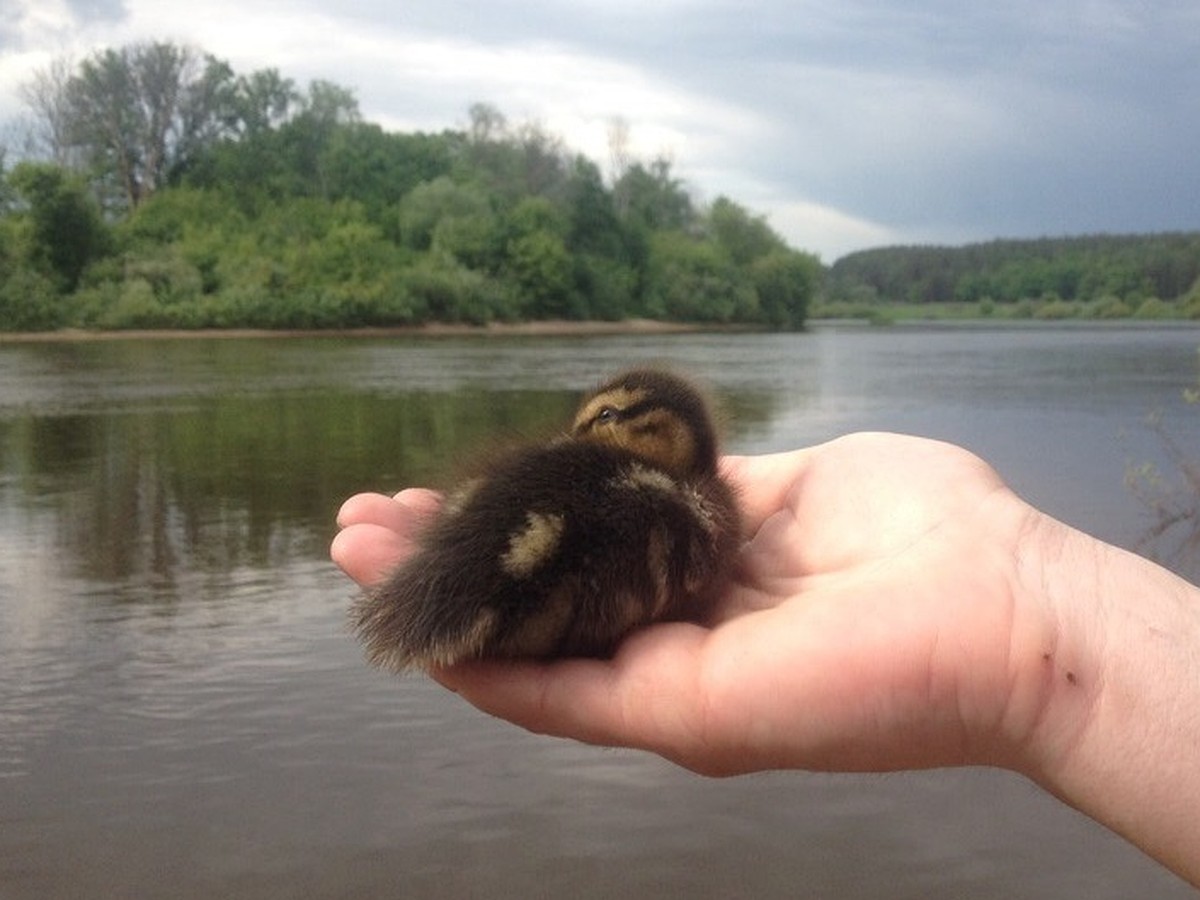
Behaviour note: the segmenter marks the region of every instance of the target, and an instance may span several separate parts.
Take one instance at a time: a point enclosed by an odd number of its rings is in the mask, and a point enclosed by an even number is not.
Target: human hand
[[[1000,733],[1022,723],[1005,721],[1014,680],[1010,657],[1018,625],[1025,640],[1041,638],[1035,615],[1017,622],[1013,555],[1031,509],[1016,498],[983,461],[951,445],[890,435],[856,435],[815,448],[770,456],[725,458],[722,468],[740,496],[747,532],[739,576],[709,624],[663,623],[632,634],[611,660],[573,659],[550,662],[472,662],[439,671],[434,676],[481,709],[533,730],[597,743],[647,748],[701,773],[723,774],[778,767],[873,770],[999,760],[1022,735]],[[407,490],[394,497],[358,494],[343,506],[331,555],[361,585],[376,582],[410,550],[413,531],[438,503],[431,491]]]
[[[994,764],[1020,771],[1130,840],[1200,887],[1200,767],[1200,590],[1152,563],[1057,522],[1015,496],[985,462],[953,445],[897,435],[859,434],[788,454],[723,459],[723,472],[738,492],[746,530],[738,576],[709,622],[655,624],[627,636],[612,659],[461,663],[433,675],[477,707],[531,730],[601,744],[648,749],[702,774],[721,775],[776,768],[877,771],[962,764]],[[364,493],[343,504],[331,556],[359,584],[374,584],[411,551],[414,532],[441,501],[433,492],[411,489],[392,497]]]

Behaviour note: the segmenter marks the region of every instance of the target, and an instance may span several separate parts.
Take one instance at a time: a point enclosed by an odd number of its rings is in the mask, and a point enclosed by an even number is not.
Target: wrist
[[[1200,714],[1196,702],[1196,685],[1200,683],[1200,591],[1154,564],[1036,512],[1018,554],[1023,604],[1039,611],[1041,649],[1030,643],[1014,658],[1014,684],[1023,686],[1024,696],[1015,690],[1010,705],[1015,724],[1011,765],[1065,801],[1113,829],[1194,882],[1200,879],[1200,763]]]

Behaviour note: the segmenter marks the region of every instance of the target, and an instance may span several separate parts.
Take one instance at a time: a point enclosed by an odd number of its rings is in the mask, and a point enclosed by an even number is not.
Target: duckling
[[[718,446],[714,423],[703,395],[683,377],[655,369],[635,369],[622,373],[583,398],[568,434],[543,444],[520,448],[501,458],[487,474],[449,495],[438,515],[418,537],[416,551],[351,609],[352,623],[372,663],[388,670],[428,669],[470,659],[608,655],[629,631],[655,621],[704,618],[729,581],[739,544],[740,518],[733,491],[717,472]]]

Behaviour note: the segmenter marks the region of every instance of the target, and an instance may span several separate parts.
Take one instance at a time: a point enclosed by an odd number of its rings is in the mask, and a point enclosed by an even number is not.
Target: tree
[[[614,186],[616,207],[623,217],[635,226],[655,230],[683,229],[691,224],[695,217],[692,199],[681,182],[672,175],[670,160],[659,156],[648,168],[639,163],[630,166]]]
[[[629,168],[632,162],[632,155],[630,150],[631,128],[628,120],[621,116],[617,116],[610,119],[607,130],[607,137],[609,153],[610,177],[610,183],[615,185],[622,177]]]
[[[68,150],[78,154],[101,180],[111,182],[123,206],[131,210],[164,185],[169,174],[229,128],[232,73],[228,65],[210,56],[202,59],[192,48],[161,42],[103,50],[86,59],[60,88],[56,83],[39,92],[36,78],[28,92],[34,99],[45,93],[57,97],[54,104],[45,99],[30,105],[48,129],[60,113],[66,119],[60,130]]]
[[[440,227],[444,238],[454,231],[452,223],[461,220],[492,220],[493,214],[486,195],[477,187],[457,184],[447,176],[443,176],[417,186],[401,202],[399,212],[399,222],[401,238],[404,244],[415,250],[427,250],[434,246],[434,239]],[[454,247],[441,247],[453,252]]]
[[[43,266],[57,278],[63,291],[74,291],[86,266],[107,250],[109,235],[98,208],[82,181],[53,164],[24,162],[17,165],[9,177],[10,183],[27,206],[31,229],[30,255],[35,265]]]
[[[160,186],[167,168],[173,128],[177,128],[183,81],[195,58],[191,51],[169,44],[156,43],[100,52],[83,62],[67,85],[71,143],[82,149],[96,171],[114,178],[126,206],[133,209]]]
[[[707,216],[708,225],[717,241],[726,251],[737,265],[747,265],[768,254],[785,248],[786,244],[770,227],[762,216],[751,216],[745,209],[722,195],[714,202]]]
[[[197,77],[182,85],[178,109],[177,139],[166,175],[177,176],[182,168],[190,164],[207,148],[235,132],[239,123],[240,110],[237,101],[238,82],[229,64],[210,55],[205,55],[203,68]]]
[[[661,231],[652,236],[647,304],[651,314],[677,320],[722,323],[737,321],[753,321],[757,310],[757,299],[748,275],[733,264],[726,252],[712,241],[699,239],[680,231]]]
[[[611,194],[605,189],[598,166],[583,157],[576,157],[567,188],[567,201],[569,213],[569,244],[573,250],[590,252],[624,260],[629,257],[628,236],[615,211]]]
[[[528,196],[509,214],[507,224],[508,238],[505,249],[505,269],[518,289],[524,314],[536,319],[581,317],[583,312],[574,290],[574,274],[572,257],[563,239],[567,226],[558,209],[544,197]]]
[[[779,248],[757,259],[750,265],[750,275],[757,295],[760,315],[765,323],[778,328],[801,328],[805,322],[809,305],[820,281],[822,270],[819,260],[814,256],[786,248]]]
[[[293,81],[282,77],[275,68],[254,71],[249,76],[238,76],[233,91],[232,125],[239,138],[250,138],[277,128],[287,121],[292,111],[301,100],[301,95],[297,90]]]
[[[501,140],[507,135],[507,119],[499,109],[491,104],[480,102],[475,102],[468,109],[469,122],[468,131],[470,142],[474,144],[483,144]]]
[[[244,129],[254,117],[255,105],[267,108],[266,118],[287,102],[287,87],[271,69],[244,82],[236,78],[229,64],[186,46],[157,41],[100,51],[74,66],[68,57],[60,57],[20,87],[21,96],[34,119],[34,136],[43,156],[66,168],[89,170],[100,192],[131,211],[215,143]]]
[[[406,194],[423,182],[429,182],[450,172],[452,164],[451,142],[444,136],[387,133],[375,123],[357,123],[336,128],[323,152],[322,167],[331,199],[349,198],[362,202],[376,219],[389,218],[388,227],[392,232],[394,217],[390,213]]]
[[[571,257],[560,237],[547,230],[537,230],[509,241],[506,254],[507,267],[519,290],[524,314],[535,319],[566,318],[579,318],[581,312],[573,302],[573,269]]]
[[[18,95],[32,114],[34,123],[32,136],[35,145],[43,157],[64,168],[70,167],[75,161],[72,152],[71,127],[72,120],[67,90],[74,65],[69,56],[62,56],[53,60],[46,68],[35,71],[29,81],[18,86]]]
[[[301,111],[279,129],[282,150],[288,160],[293,176],[300,180],[299,192],[326,198],[330,196],[328,175],[324,162],[324,155],[334,135],[342,128],[360,122],[359,106],[352,91],[325,80],[313,80],[309,85],[307,93],[300,101]]]

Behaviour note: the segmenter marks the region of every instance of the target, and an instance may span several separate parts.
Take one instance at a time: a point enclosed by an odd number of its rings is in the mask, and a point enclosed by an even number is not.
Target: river
[[[1148,415],[1183,449],[1200,448],[1200,410],[1184,403],[1183,389],[1196,384],[1200,330],[1184,327],[820,327],[807,334],[545,337],[200,339],[0,343],[0,897],[840,897],[1187,897],[1193,892],[1130,846],[1011,773],[979,769],[870,776],[779,773],[716,781],[698,778],[652,756],[536,737],[484,716],[424,678],[388,676],[367,668],[344,623],[353,588],[326,558],[337,505],[353,491],[442,482],[456,461],[500,439],[546,434],[569,416],[576,395],[618,367],[644,359],[671,363],[708,381],[725,403],[729,451],[753,453],[797,447],[858,429],[896,430],[949,439],[980,453],[1032,503],[1107,540],[1154,555],[1196,578],[1178,528],[1148,542],[1154,519],[1123,484],[1127,468],[1151,461],[1169,481],[1177,473]]]

